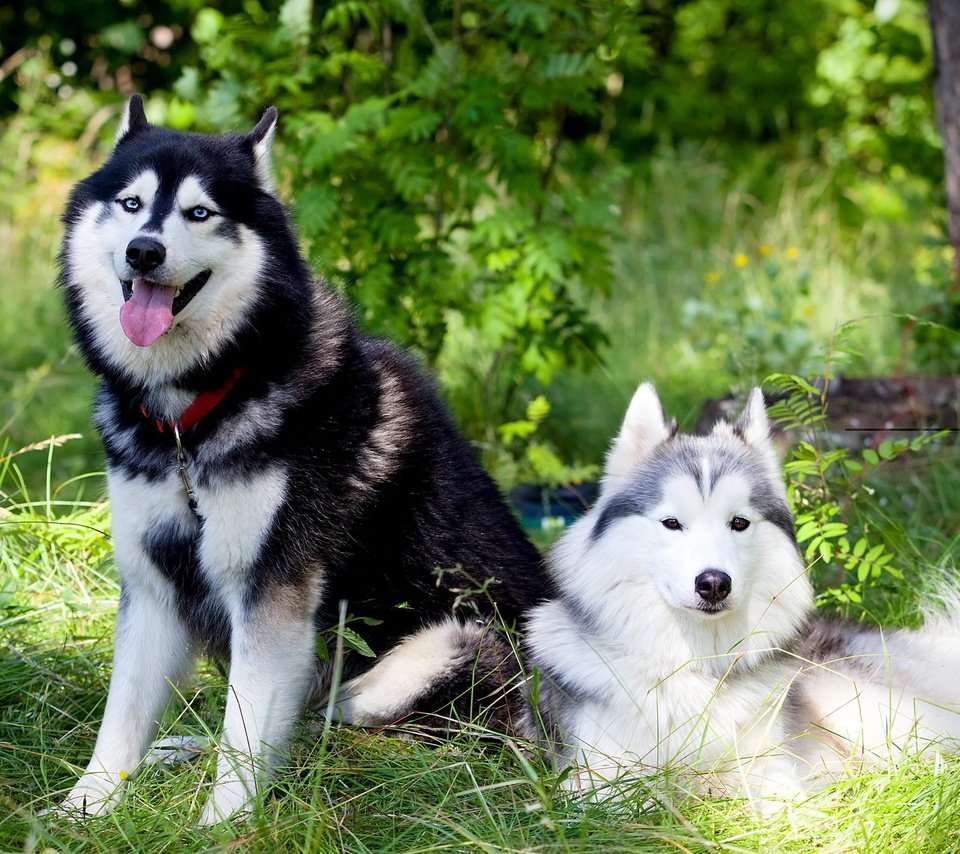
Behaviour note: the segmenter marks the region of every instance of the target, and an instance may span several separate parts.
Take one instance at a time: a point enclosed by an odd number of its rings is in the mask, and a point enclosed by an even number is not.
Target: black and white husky
[[[64,810],[93,815],[109,811],[145,755],[171,691],[200,653],[209,653],[229,666],[229,685],[217,778],[200,821],[212,822],[249,807],[286,744],[303,705],[329,691],[329,667],[315,655],[317,631],[337,625],[341,601],[354,618],[371,618],[360,633],[379,655],[371,668],[348,659],[336,710],[343,721],[367,725],[389,723],[415,711],[443,711],[475,682],[478,704],[520,668],[500,665],[506,645],[490,624],[510,625],[548,589],[538,556],[424,378],[401,351],[360,334],[335,293],[313,279],[299,255],[293,231],[272,187],[269,156],[278,113],[271,107],[249,135],[198,135],[151,127],[137,95],[128,102],[113,151],[103,166],[76,187],[66,208],[61,283],[71,325],[88,364],[101,378],[94,417],[106,451],[115,553],[122,580],[113,672],[102,725],[89,767],[67,797]]]
[[[798,549],[778,455],[772,445],[762,395],[755,389],[737,424],[719,423],[709,436],[682,436],[665,420],[654,388],[644,383],[636,393],[608,456],[599,503],[563,535],[548,560],[557,589],[554,598],[532,610],[524,640],[537,675],[532,678],[535,720],[562,764],[571,767],[570,787],[620,795],[624,779],[676,768],[711,790],[746,796],[763,810],[802,793],[836,774],[847,764],[936,749],[956,750],[960,731],[960,614],[931,616],[922,631],[883,631],[814,615],[812,593]]]

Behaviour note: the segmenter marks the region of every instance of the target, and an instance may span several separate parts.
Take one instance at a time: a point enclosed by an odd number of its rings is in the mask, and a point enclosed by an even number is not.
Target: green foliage
[[[499,441],[491,451],[490,467],[495,477],[502,485],[507,486],[523,482],[533,483],[549,488],[581,483],[597,478],[600,469],[596,464],[565,463],[548,441],[537,434],[550,412],[550,404],[542,394],[527,403],[525,418],[500,425],[497,429]]]
[[[832,38],[819,54],[816,65],[817,80],[808,93],[811,104],[819,108],[822,122],[830,131],[821,130],[819,135],[826,160],[848,165],[852,179],[844,192],[863,217],[901,219],[909,215],[905,200],[916,191],[915,178],[942,181],[942,153],[933,110],[933,71],[930,30],[925,4],[911,0],[886,0],[875,3],[846,2],[838,5]]]
[[[927,240],[913,252],[913,272],[921,306],[904,318],[904,334],[912,341],[915,359],[923,365],[944,374],[960,374],[960,289],[957,284],[954,254],[951,248],[936,240]]]
[[[38,79],[45,102],[63,107],[85,90],[103,101],[116,99],[118,91],[127,91],[134,84],[148,90],[167,87],[178,77],[177,63],[188,61],[196,54],[187,33],[188,22],[204,0],[140,0],[136,3],[103,3],[81,4],[68,0],[24,0],[20,3],[0,5],[0,122],[17,109],[27,113],[35,103],[37,93],[30,81]],[[241,4],[235,0],[227,0],[221,5],[238,11]]]
[[[639,133],[660,136],[765,140],[800,131],[811,131],[817,127],[816,113],[808,102],[807,93],[815,81],[817,56],[832,41],[837,3],[826,0],[811,0],[801,3],[784,3],[779,0],[677,0],[651,5],[664,11],[667,19],[657,31],[657,56],[651,70],[640,69],[635,80],[626,80],[625,96],[644,116],[643,123],[624,126],[622,133],[629,138]]]
[[[699,296],[688,298],[682,306],[681,324],[692,346],[705,352],[715,364],[723,364],[734,377],[762,377],[772,372],[793,367],[801,370],[808,366],[818,347],[805,320],[814,313],[810,283],[811,275],[807,262],[801,258],[796,247],[778,248],[776,252],[767,244],[760,244],[754,256],[741,252],[734,253],[724,265],[709,271],[704,278],[705,286]]]
[[[373,658],[377,655],[361,634],[348,624],[353,623],[360,623],[367,626],[379,625],[382,621],[367,617],[355,617],[345,614],[342,623],[332,626],[326,630],[318,633],[316,639],[316,651],[320,660],[326,662],[332,662],[331,647],[342,646],[344,651],[351,651],[363,657]]]
[[[789,494],[796,520],[796,536],[806,561],[812,566],[816,585],[822,598],[843,606],[862,605],[865,587],[881,584],[885,577],[902,582],[904,572],[894,564],[895,555],[870,526],[857,525],[856,504],[871,501],[874,492],[867,481],[876,469],[908,452],[919,452],[945,437],[949,431],[922,433],[910,439],[883,440],[874,448],[866,448],[858,452],[846,447],[825,447],[823,431],[827,408],[827,376],[820,376],[818,386],[797,375],[773,374],[767,381],[784,396],[769,407],[769,416],[784,429],[806,435],[791,451],[785,464],[789,485]]]
[[[251,121],[260,107],[273,102],[281,109],[282,176],[295,201],[299,226],[310,255],[325,274],[361,306],[364,326],[418,348],[432,362],[448,347],[450,318],[457,316],[483,353],[519,382],[525,377],[547,384],[559,369],[577,365],[604,342],[600,327],[581,309],[580,294],[608,289],[613,274],[608,241],[618,225],[617,187],[622,175],[596,138],[574,139],[565,129],[570,116],[601,116],[613,107],[606,81],[621,68],[623,54],[643,55],[640,20],[629,4],[528,2],[522,4],[498,2],[426,9],[413,2],[313,4],[288,0],[276,15],[250,2],[243,15],[224,16],[210,7],[198,15],[191,34],[200,46],[202,65],[185,71],[176,89],[178,98],[196,105],[196,116],[219,128]]]

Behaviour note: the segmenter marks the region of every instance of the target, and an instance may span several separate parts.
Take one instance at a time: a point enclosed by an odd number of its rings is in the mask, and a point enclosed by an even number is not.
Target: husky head
[[[248,134],[206,135],[188,134],[149,125],[140,96],[133,96],[127,104],[110,157],[102,167],[75,188],[64,215],[66,234],[61,260],[61,276],[72,323],[85,354],[97,372],[116,372],[141,385],[172,380],[212,360],[249,325],[258,307],[276,298],[277,281],[266,284],[267,271],[290,270],[296,279],[303,269],[282,208],[274,196],[270,175],[270,150],[278,115],[274,108],[267,109],[258,125]]]
[[[761,390],[754,389],[737,423],[719,423],[709,436],[681,435],[665,418],[653,386],[643,383],[633,397],[620,432],[607,457],[600,499],[591,512],[570,529],[554,550],[551,560],[560,584],[601,621],[612,626],[637,626],[656,609],[670,617],[651,621],[660,627],[669,621],[710,637],[714,643],[730,648],[753,633],[764,633],[761,644],[774,644],[788,637],[805,617],[812,597],[799,554],[777,452],[772,444]]]

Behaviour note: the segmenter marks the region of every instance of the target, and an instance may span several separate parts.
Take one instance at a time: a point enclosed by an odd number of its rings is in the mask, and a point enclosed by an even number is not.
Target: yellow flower
[[[707,284],[715,284],[719,282],[721,278],[721,274],[716,271],[710,271],[705,274],[704,278]]]
[[[803,307],[802,312],[803,316],[808,318],[813,317],[815,313],[815,309],[812,305],[808,305]]]
[[[122,770],[118,772],[118,776],[121,781],[125,781],[127,780],[129,775],[127,774],[129,773],[124,770]]]
[[[747,255],[743,253],[738,253],[733,257],[733,261],[734,265],[738,268],[743,268],[747,266],[749,262],[749,259]]]
[[[789,246],[785,251],[785,257],[792,260],[797,258],[800,253],[798,248],[794,246]]]
[[[758,250],[759,254],[763,257],[768,257],[771,253],[771,247],[767,244],[759,244]]]

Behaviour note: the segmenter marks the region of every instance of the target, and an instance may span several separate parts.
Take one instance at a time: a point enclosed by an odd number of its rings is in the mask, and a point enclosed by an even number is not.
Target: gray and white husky
[[[137,95],[128,102],[112,153],[102,167],[76,187],[66,208],[60,282],[71,324],[84,357],[101,380],[94,417],[106,451],[115,553],[122,580],[114,665],[102,726],[88,768],[65,800],[64,811],[92,815],[109,811],[142,761],[172,690],[203,652],[229,667],[229,684],[217,778],[200,820],[208,823],[249,808],[286,745],[303,706],[329,691],[329,666],[315,655],[316,633],[337,625],[342,601],[378,658],[347,658],[336,710],[345,722],[367,725],[390,723],[414,712],[503,713],[505,684],[521,673],[497,627],[513,623],[549,589],[539,558],[413,361],[392,346],[360,334],[337,295],[310,275],[271,181],[270,150],[278,113],[271,107],[249,134],[199,135],[152,127]]]
[[[532,669],[533,718],[563,766],[571,766],[570,787],[615,794],[626,779],[675,768],[707,789],[747,797],[761,810],[812,789],[850,764],[936,749],[956,749],[960,735],[960,614],[931,616],[921,631],[884,631],[818,616],[797,543],[778,456],[771,442],[762,393],[755,388],[737,424],[719,423],[709,436],[680,435],[664,417],[654,388],[646,383],[637,390],[607,459],[599,503],[560,538],[548,561],[558,593],[531,613],[524,641]]]

